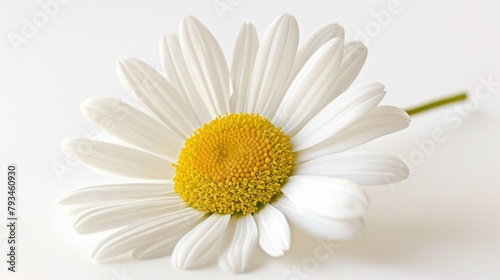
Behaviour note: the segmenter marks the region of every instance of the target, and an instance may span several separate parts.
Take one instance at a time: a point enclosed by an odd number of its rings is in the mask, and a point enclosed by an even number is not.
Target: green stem
[[[464,100],[468,97],[466,92],[462,92],[447,98],[442,99],[429,103],[423,105],[408,109],[405,111],[410,115],[414,115],[428,110],[448,104]]]

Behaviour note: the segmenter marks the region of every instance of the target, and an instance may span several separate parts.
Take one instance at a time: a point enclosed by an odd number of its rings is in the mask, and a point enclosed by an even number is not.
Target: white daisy
[[[271,257],[282,256],[290,247],[290,224],[314,237],[339,241],[348,240],[360,235],[365,227],[362,218],[368,208],[368,199],[359,185],[376,185],[396,182],[408,177],[408,168],[397,158],[385,155],[347,150],[371,140],[407,127],[410,120],[404,110],[389,106],[378,106],[385,93],[383,85],[375,82],[359,84],[349,88],[365,61],[367,50],[360,42],[343,42],[343,27],[331,24],[318,29],[299,47],[299,32],[295,17],[284,15],[275,20],[266,31],[260,45],[255,28],[250,22],[244,24],[237,38],[230,72],[219,45],[210,32],[195,18],[186,16],[181,23],[179,33],[166,35],[161,41],[161,59],[166,78],[140,60],[128,58],[118,62],[118,74],[125,88],[147,112],[110,98],[94,98],[83,103],[82,111],[89,120],[107,132],[130,144],[134,148],[87,139],[66,139],[63,143],[64,152],[87,166],[108,174],[143,180],[131,183],[93,186],[72,191],[61,198],[59,203],[76,206],[71,212],[76,215],[74,225],[78,233],[92,233],[117,228],[92,251],[92,257],[100,261],[130,252],[134,258],[143,259],[171,255],[173,267],[184,269],[195,267],[202,256],[213,247],[220,248],[218,264],[234,272],[244,271],[257,245]]]

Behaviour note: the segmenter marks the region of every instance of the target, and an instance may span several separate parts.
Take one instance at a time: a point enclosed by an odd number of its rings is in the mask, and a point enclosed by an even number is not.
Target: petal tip
[[[282,19],[291,20],[295,20],[295,17],[292,15],[288,13],[284,13],[280,16],[279,17],[280,21]]]
[[[64,153],[68,155],[72,152],[75,145],[79,138],[71,137],[67,137],[69,138],[64,138],[61,142],[61,148]]]
[[[405,162],[401,160],[398,167],[399,175],[400,175],[402,180],[407,179],[409,176],[411,172],[409,167],[408,166]]]
[[[185,16],[181,21],[180,26],[180,30],[184,29],[185,28],[200,27],[204,27],[204,25],[195,17],[191,15],[187,15],[189,16]]]
[[[85,100],[80,104],[80,109],[83,115],[89,119],[90,113],[91,115],[92,108],[95,108],[99,106],[99,104],[100,104],[109,100],[109,98],[103,97],[93,97]]]
[[[190,267],[188,263],[180,261],[176,256],[172,255],[172,259],[171,264],[173,268],[180,270],[188,270]]]
[[[124,70],[130,69],[130,67],[133,67],[133,64],[137,64],[141,63],[141,61],[135,58],[131,57],[122,57],[117,63],[117,67],[118,69],[123,71]]]
[[[67,200],[67,196],[68,195],[64,194],[62,195],[61,195],[55,198],[55,204],[62,205],[68,205]]]

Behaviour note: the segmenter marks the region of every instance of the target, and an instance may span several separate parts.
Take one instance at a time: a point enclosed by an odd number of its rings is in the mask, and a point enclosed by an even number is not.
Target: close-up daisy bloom
[[[59,200],[60,205],[73,205],[74,227],[81,235],[115,229],[92,250],[92,259],[106,260],[128,253],[135,259],[147,259],[171,255],[172,267],[183,269],[194,268],[208,251],[217,250],[219,266],[237,273],[245,271],[254,252],[259,248],[272,257],[282,256],[290,247],[292,226],[316,238],[343,242],[360,236],[364,230],[363,218],[369,207],[369,200],[361,186],[396,183],[408,177],[409,169],[401,160],[393,156],[351,149],[374,139],[406,128],[410,122],[408,114],[400,108],[379,104],[386,93],[383,85],[377,82],[359,82],[352,86],[366,59],[368,49],[360,42],[344,42],[344,29],[339,24],[329,24],[318,29],[299,45],[299,30],[295,17],[285,14],[274,20],[259,41],[255,26],[245,22],[237,36],[230,68],[227,63],[220,46],[206,27],[191,15],[182,19],[178,34],[165,34],[160,43],[162,70],[158,71],[137,59],[127,58],[119,61],[117,68],[120,81],[139,107],[116,99],[96,97],[85,101],[80,108],[87,119],[106,132],[122,141],[118,144],[82,138],[67,138],[62,143],[63,151],[72,158],[100,172],[134,180],[126,183],[96,185],[77,189],[63,195]]]

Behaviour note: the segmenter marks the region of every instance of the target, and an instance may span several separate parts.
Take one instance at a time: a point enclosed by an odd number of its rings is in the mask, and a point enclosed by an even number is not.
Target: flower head
[[[402,109],[389,106],[377,106],[385,94],[383,84],[373,82],[350,87],[365,61],[367,50],[360,42],[343,42],[343,28],[335,23],[316,30],[299,48],[298,25],[291,15],[283,15],[275,20],[267,30],[260,44],[254,26],[249,23],[244,24],[238,36],[230,71],[217,41],[196,18],[186,17],[181,23],[179,34],[167,34],[161,41],[161,56],[165,77],[141,61],[129,58],[118,63],[119,76],[124,86],[145,111],[133,107],[124,102],[108,98],[94,98],[83,103],[82,111],[89,120],[107,132],[128,143],[131,147],[86,139],[65,139],[62,149],[72,157],[89,166],[105,173],[143,180],[129,183],[93,186],[72,191],[61,198],[61,204],[76,205],[75,229],[82,234],[112,229],[118,229],[97,245],[92,254],[95,259],[107,259],[131,251],[133,257],[141,259],[172,255],[172,264],[179,269],[192,268],[214,244],[219,244],[219,265],[235,272],[244,271],[257,245],[271,257],[282,256],[290,247],[290,224],[315,237],[340,241],[359,236],[364,228],[362,217],[368,209],[369,202],[360,185],[383,184],[396,182],[408,177],[408,169],[399,159],[381,154],[347,150],[371,140],[407,127],[410,119]]]

